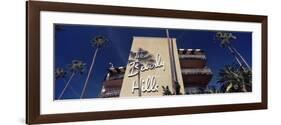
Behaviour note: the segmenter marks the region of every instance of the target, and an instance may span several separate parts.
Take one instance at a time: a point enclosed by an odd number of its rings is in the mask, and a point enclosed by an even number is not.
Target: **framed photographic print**
[[[155,9],[66,3],[27,1],[27,68],[26,107],[27,111],[26,118],[27,124],[34,124],[79,121],[108,119],[157,116],[203,113],[263,109],[267,109],[267,16],[218,13],[187,11]]]

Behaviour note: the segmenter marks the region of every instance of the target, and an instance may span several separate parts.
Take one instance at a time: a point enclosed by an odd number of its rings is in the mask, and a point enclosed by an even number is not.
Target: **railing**
[[[120,94],[120,90],[118,89],[109,89],[111,90],[106,90],[106,92],[102,94],[102,97],[105,97],[103,98],[108,97],[118,97]]]
[[[124,75],[125,74],[117,74],[110,76],[106,79],[108,80],[112,80],[123,79]]]
[[[203,94],[204,92],[204,88],[196,87],[186,87],[185,89],[185,93],[188,94]]]
[[[183,55],[179,55],[179,58],[182,59],[201,59],[205,60],[206,58],[206,56],[204,55],[190,55],[187,54]]]
[[[208,68],[204,68],[200,69],[183,69],[181,70],[182,74],[192,75],[190,74],[194,75],[199,74],[204,74],[208,75],[212,74],[212,71]]]

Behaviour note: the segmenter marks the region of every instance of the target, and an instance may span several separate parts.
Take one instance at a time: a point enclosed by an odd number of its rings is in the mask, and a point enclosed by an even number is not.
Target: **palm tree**
[[[65,77],[66,79],[67,72],[62,68],[56,68],[55,71],[55,79],[58,80],[58,79],[62,79],[65,85],[66,85],[66,82],[67,84]],[[71,85],[69,85],[70,88],[72,92],[76,95],[78,95],[78,93],[73,89]],[[58,98],[58,99],[62,99],[61,98],[63,95],[65,91],[65,88],[64,91],[62,91]]]
[[[251,92],[252,90],[252,72],[249,70],[245,71],[240,71],[239,74],[240,72],[239,76],[240,82],[244,83],[242,85],[242,91],[245,92]]]
[[[182,93],[180,91],[181,86],[180,86],[179,82],[175,81],[174,86],[175,84],[175,90],[174,95],[182,95]]]
[[[56,68],[55,71],[55,78],[56,80],[61,79],[63,79],[66,84],[65,79],[67,73],[65,72],[63,68]],[[58,98],[59,100],[61,98],[64,93],[64,91],[62,91]]]
[[[146,63],[152,63],[156,61],[154,60],[152,55],[147,51],[142,49],[143,48],[139,48],[136,52],[132,52],[131,50],[129,57],[130,55],[131,60],[130,58],[129,63],[131,62],[135,62],[138,68],[138,87],[139,89],[138,93],[139,91],[138,95],[141,96],[142,88],[142,86],[140,80],[140,74],[141,66],[142,66]]]
[[[65,78],[67,73],[68,72],[65,72],[63,68],[56,68],[55,71],[55,77],[56,79]]]
[[[59,99],[61,98],[69,85],[74,76],[74,75],[78,73],[83,74],[83,73],[85,69],[86,64],[79,60],[74,60],[73,59],[72,64],[67,65],[69,66],[69,69],[71,73],[71,75],[66,83],[66,84],[61,93],[59,97]],[[58,72],[62,72],[60,73],[64,72],[62,70],[58,70]]]
[[[163,91],[163,95],[182,95],[181,91],[180,93],[180,88],[181,88],[179,84],[178,83],[177,81],[175,84],[175,92],[173,93],[170,91],[169,86],[164,87],[166,86],[162,86]]]
[[[251,70],[251,68],[244,58],[238,51],[231,43],[231,41],[235,40],[236,39],[238,38],[231,33],[223,32],[217,32],[216,35],[216,39],[220,41],[220,46],[224,48],[227,47],[231,53],[234,57],[235,59],[243,70],[246,71],[246,70],[243,66],[242,62],[247,66],[248,70]]]
[[[242,69],[235,67],[237,66],[226,65],[225,68],[220,70],[219,73],[219,78],[218,82],[222,84],[222,86],[221,88],[223,92],[247,92],[251,91],[252,83],[251,76],[252,78],[251,71],[247,71],[241,70]]]
[[[93,55],[92,61],[90,66],[89,71],[87,75],[87,77],[84,84],[82,92],[80,96],[80,99],[83,98],[83,97],[85,93],[86,88],[89,81],[90,76],[92,72],[93,66],[95,62],[96,56],[98,52],[99,49],[104,45],[107,40],[106,41],[105,37],[101,36],[96,36],[92,41],[91,39],[91,43],[92,47],[96,48],[96,49]]]
[[[162,86],[163,91],[163,95],[173,95],[169,88],[169,86],[164,87],[166,86]]]
[[[231,43],[230,46],[234,51],[234,53],[235,51],[237,55],[238,53],[238,55],[242,60],[245,64],[247,66],[248,70],[251,70],[251,68],[245,59],[238,50],[234,47],[233,46]]]

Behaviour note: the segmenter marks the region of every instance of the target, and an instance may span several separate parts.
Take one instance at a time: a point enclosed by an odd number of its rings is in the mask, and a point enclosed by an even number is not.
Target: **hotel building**
[[[165,38],[153,37],[134,37],[132,46],[131,51],[137,51],[138,48],[141,48],[152,54],[154,59],[156,60],[153,65],[141,66],[139,76],[133,72],[136,70],[133,66],[134,62],[128,63],[126,67],[115,67],[111,64],[109,68],[103,84],[101,92],[100,97],[104,98],[109,97],[125,97],[140,96],[158,96],[163,95],[163,87],[168,87],[172,93],[176,92],[174,83],[175,79],[180,87],[178,91],[183,94],[196,94],[201,93],[200,90],[205,89],[212,77],[212,71],[207,67],[206,58],[203,50],[199,49],[177,49],[176,42],[176,38],[170,39]],[[129,60],[132,60],[132,57],[129,57]],[[174,63],[170,61],[174,59]]]

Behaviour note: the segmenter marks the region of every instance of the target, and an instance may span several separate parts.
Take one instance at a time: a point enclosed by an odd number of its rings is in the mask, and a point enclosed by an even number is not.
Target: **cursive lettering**
[[[140,66],[140,64],[135,61],[130,63],[129,64],[129,75],[127,76],[131,77],[136,76],[140,71],[143,72],[150,70],[152,70],[156,68],[160,68],[164,66],[164,62],[163,62],[161,57],[160,54],[158,54],[156,59],[155,63],[142,64],[144,65]]]
[[[142,84],[141,88],[142,92],[157,92],[158,90],[159,85],[156,83],[156,77],[154,76],[150,77],[149,75],[146,80],[142,79],[141,80],[141,84]],[[132,85],[133,85],[132,88],[132,94],[133,92],[133,95],[135,90],[139,90],[139,89],[137,81],[134,81]]]

